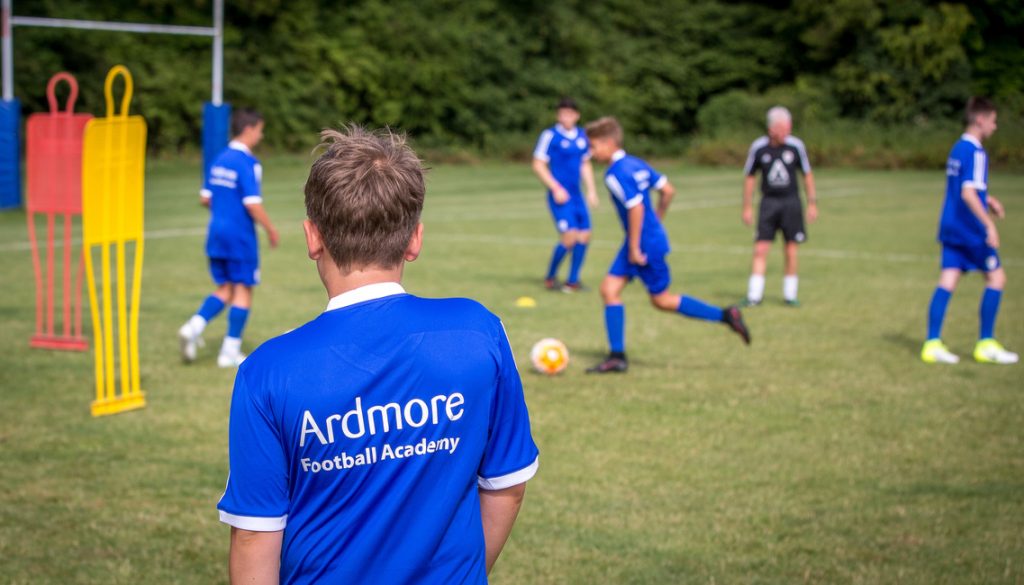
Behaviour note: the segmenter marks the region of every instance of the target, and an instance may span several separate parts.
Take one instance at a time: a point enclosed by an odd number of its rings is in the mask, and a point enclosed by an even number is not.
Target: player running
[[[605,324],[611,352],[603,362],[586,371],[592,373],[625,372],[628,368],[624,336],[625,314],[621,294],[627,284],[635,277],[639,277],[649,292],[651,302],[657,309],[707,321],[723,323],[741,336],[746,343],[750,344],[750,334],[743,321],[740,310],[734,306],[722,309],[692,297],[676,295],[667,291],[671,283],[670,269],[664,258],[670,251],[669,241],[661,222],[676,191],[667,179],[644,161],[628,154],[622,149],[623,131],[616,118],[603,117],[587,125],[586,129],[591,141],[591,153],[597,161],[610,164],[604,178],[627,238],[603,280],[600,290],[605,306]],[[659,203],[656,208],[651,204],[650,189],[660,191]]]
[[[752,142],[744,169],[745,177],[743,197],[742,221],[749,226],[753,224],[753,196],[756,172],[761,171],[761,198],[751,272],[745,306],[756,306],[763,301],[767,257],[777,231],[782,231],[785,242],[785,260],[783,286],[783,297],[786,304],[793,307],[799,306],[798,293],[797,258],[798,246],[806,240],[803,211],[796,179],[797,171],[802,173],[807,199],[807,221],[814,222],[818,215],[814,178],[803,142],[791,135],[792,121],[790,111],[778,105],[767,112],[767,134]]]
[[[206,248],[211,276],[217,287],[203,302],[197,312],[179,330],[182,357],[187,363],[195,360],[198,346],[203,345],[202,334],[208,322],[218,315],[229,304],[227,333],[223,340],[217,361],[219,368],[237,367],[246,357],[241,351],[241,337],[252,304],[252,288],[259,283],[259,266],[258,243],[254,224],[258,223],[265,229],[271,247],[277,247],[278,235],[263,207],[260,187],[262,167],[251,151],[262,140],[264,124],[261,114],[245,109],[234,112],[231,122],[232,138],[227,148],[212,163],[199,201],[211,210]]]
[[[535,148],[532,166],[534,172],[548,189],[547,196],[549,205],[560,240],[554,248],[545,281],[545,287],[552,291],[558,288],[557,275],[561,263],[567,253],[571,252],[571,262],[569,274],[562,291],[573,292],[580,290],[582,286],[579,277],[590,238],[590,219],[588,209],[580,188],[581,175],[586,189],[587,199],[593,208],[598,205],[592,166],[589,153],[590,144],[585,132],[577,126],[580,116],[577,105],[572,99],[562,98],[557,107],[557,124],[542,132]]]
[[[966,130],[952,149],[947,162],[947,186],[939,228],[938,239],[942,246],[940,278],[930,303],[928,319],[928,337],[921,351],[921,359],[927,363],[959,363],[959,358],[942,343],[940,336],[947,306],[963,272],[978,270],[984,273],[986,285],[980,304],[980,331],[973,355],[978,363],[1013,364],[1018,362],[1018,355],[1005,349],[994,337],[994,329],[1006,277],[998,253],[1000,243],[998,231],[992,217],[1004,218],[1004,206],[987,190],[988,172],[987,156],[982,143],[995,132],[997,114],[994,104],[987,99],[974,97],[968,101],[966,109]]]

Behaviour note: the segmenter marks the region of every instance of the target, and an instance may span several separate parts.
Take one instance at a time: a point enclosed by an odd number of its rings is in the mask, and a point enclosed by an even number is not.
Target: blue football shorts
[[[941,263],[942,269],[958,269],[965,272],[976,270],[983,272],[990,272],[999,268],[1001,264],[997,250],[985,244],[969,246],[954,245],[943,243],[942,248]]]
[[[555,203],[549,191],[548,196],[549,206],[557,232],[563,233],[570,230],[590,231],[591,227],[590,216],[582,192],[577,190],[569,190],[570,198],[568,202],[560,205]]]
[[[218,285],[228,283],[252,286],[259,284],[260,279],[259,264],[258,260],[243,260],[219,258],[209,258],[209,268],[213,281]]]
[[[646,287],[650,295],[657,295],[667,290],[671,283],[671,276],[670,269],[665,259],[668,251],[655,253],[647,252],[647,264],[643,266],[633,264],[629,262],[628,244],[624,244],[617,255],[608,271],[609,275],[626,278],[628,282],[638,277]]]

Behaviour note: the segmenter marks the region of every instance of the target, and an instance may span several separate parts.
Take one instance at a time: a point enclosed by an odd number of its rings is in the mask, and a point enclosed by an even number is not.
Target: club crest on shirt
[[[764,153],[761,157],[761,162],[765,164],[769,163],[770,162],[772,158],[770,154],[768,153]]]
[[[577,147],[580,149],[584,149],[586,146],[586,141],[582,138],[577,138],[576,143]]]
[[[568,149],[570,146],[570,141],[568,140],[564,140],[564,138],[561,142],[561,147],[564,149]]]
[[[787,165],[792,163],[794,160],[794,155],[791,151],[787,150],[782,153],[782,159]]]

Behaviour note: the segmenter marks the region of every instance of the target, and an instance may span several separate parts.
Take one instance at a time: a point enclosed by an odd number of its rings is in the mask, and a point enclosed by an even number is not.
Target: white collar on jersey
[[[352,305],[363,302],[405,293],[405,289],[398,282],[382,282],[365,285],[361,287],[347,291],[330,299],[325,312],[346,307]]]
[[[560,123],[554,126],[555,130],[560,134],[566,138],[570,139],[574,139],[578,136],[579,132],[579,128],[575,126],[569,131],[565,130]]]
[[[229,141],[228,147],[232,149],[241,151],[247,154],[251,155],[252,153],[249,147],[242,143],[235,140]]]
[[[968,133],[962,133],[961,139],[965,140],[972,143],[979,148],[983,148],[981,142],[974,136]]]
[[[612,155],[611,159],[611,163],[615,163],[625,157],[627,153],[623,149],[619,149]]]

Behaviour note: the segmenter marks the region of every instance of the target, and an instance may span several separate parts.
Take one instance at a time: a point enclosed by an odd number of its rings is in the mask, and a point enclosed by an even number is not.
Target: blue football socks
[[[557,273],[558,269],[568,250],[560,241],[554,248],[548,272],[546,278],[549,280],[554,278]]]
[[[980,332],[979,339],[988,339],[994,337],[994,329],[999,306],[1001,299],[1002,291],[990,288],[986,288],[983,294],[979,310],[980,314]]]
[[[930,304],[928,318],[928,340],[940,339],[941,335],[941,331],[948,303],[953,293],[941,287],[936,287]]]
[[[567,283],[571,284],[575,284],[579,283],[579,274],[583,264],[588,245],[587,244],[577,242],[572,250],[570,273],[568,278]]]
[[[605,318],[607,335],[611,353],[624,353],[624,329],[625,321],[624,306],[620,304],[617,305],[607,305],[605,308]]]
[[[717,322],[722,320],[723,314],[723,309],[708,304],[696,298],[682,295],[678,309],[679,314],[689,317],[704,320]]]
[[[228,324],[227,337],[240,339],[250,312],[249,309],[233,306],[229,309],[228,318]]]
[[[207,322],[216,317],[225,307],[225,302],[216,296],[211,294],[204,301],[196,314],[203,318]]]

